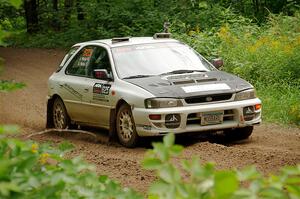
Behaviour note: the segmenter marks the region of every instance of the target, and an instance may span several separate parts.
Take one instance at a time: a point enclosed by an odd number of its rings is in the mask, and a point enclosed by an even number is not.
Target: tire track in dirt
[[[64,50],[26,49],[0,48],[0,56],[5,59],[5,71],[0,75],[0,79],[7,79],[25,82],[27,87],[23,89],[9,93],[0,93],[0,123],[5,124],[19,124],[22,128],[22,138],[26,140],[26,135],[45,129],[47,82],[48,78],[57,67],[64,54]],[[184,154],[178,159],[189,159],[193,156],[200,157],[203,162],[212,161],[216,163],[216,167],[220,169],[237,168],[241,168],[254,163],[260,171],[267,175],[269,172],[278,172],[279,168],[285,165],[294,165],[300,163],[300,128],[292,128],[282,127],[272,124],[265,124],[255,128],[254,132],[250,139],[246,141],[234,143],[218,144],[208,142],[204,139],[196,136],[188,137],[179,137],[176,142],[185,146]],[[125,186],[129,186],[140,191],[145,191],[150,183],[155,179],[154,173],[150,171],[146,171],[141,168],[140,162],[143,158],[146,151],[153,139],[146,139],[145,143],[139,147],[134,149],[129,149],[122,147],[118,144],[108,142],[107,133],[103,130],[92,130],[97,132],[97,139],[91,136],[79,133],[47,133],[31,137],[31,139],[41,142],[51,141],[57,143],[67,140],[76,146],[74,150],[67,155],[73,157],[80,155],[89,162],[94,164],[98,173],[107,175],[112,178],[117,180]]]

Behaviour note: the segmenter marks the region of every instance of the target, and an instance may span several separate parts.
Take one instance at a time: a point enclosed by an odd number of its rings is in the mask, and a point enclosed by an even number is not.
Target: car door
[[[87,105],[85,102],[89,101],[88,96],[89,88],[87,87],[88,75],[89,73],[88,68],[91,61],[93,52],[94,52],[95,48],[94,46],[86,46],[81,49],[73,58],[67,65],[63,75],[58,82],[60,90],[59,94],[62,98],[65,104],[68,113],[71,119],[72,120],[80,122],[89,122],[88,115],[86,109]]]
[[[87,105],[85,108],[86,113],[86,117],[88,118],[90,124],[107,128],[109,128],[110,112],[113,107],[113,104],[115,104],[115,100],[113,94],[111,92],[114,86],[113,81],[113,76],[111,68],[111,62],[109,57],[109,53],[104,47],[98,46],[94,49],[91,60],[89,64],[89,72],[87,80],[84,83],[86,88],[88,88],[85,99],[83,99],[83,103]],[[95,79],[94,72],[95,69],[104,69],[107,71],[109,78],[102,79],[96,78]]]

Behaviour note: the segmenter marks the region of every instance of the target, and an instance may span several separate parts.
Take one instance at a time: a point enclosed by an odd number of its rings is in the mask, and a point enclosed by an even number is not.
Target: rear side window
[[[69,59],[77,50],[79,47],[80,46],[74,46],[76,47],[72,47],[69,51],[64,57],[59,66],[56,72],[58,72],[62,69],[65,64]]]
[[[66,74],[70,75],[83,76],[88,76],[90,67],[89,67],[93,59],[93,55],[96,48],[95,46],[88,46],[84,48],[73,58],[73,59],[67,67],[66,72]]]

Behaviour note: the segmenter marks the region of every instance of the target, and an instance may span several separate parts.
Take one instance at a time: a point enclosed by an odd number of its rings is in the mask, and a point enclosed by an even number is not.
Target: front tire
[[[70,122],[65,106],[63,102],[60,98],[56,98],[53,104],[53,120],[54,128],[59,129],[64,129],[68,128]]]
[[[244,140],[249,138],[252,133],[254,128],[252,127],[254,126],[248,126],[246,127],[233,129],[231,130],[227,130],[224,132],[225,136],[228,140],[235,141]]]
[[[127,104],[123,104],[118,111],[117,115],[116,128],[119,141],[123,146],[130,148],[136,146],[138,140],[138,136],[136,130],[135,125],[130,106]]]

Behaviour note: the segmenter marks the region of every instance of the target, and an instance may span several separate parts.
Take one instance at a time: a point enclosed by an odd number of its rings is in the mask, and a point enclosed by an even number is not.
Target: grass
[[[257,88],[257,94],[262,101],[263,105],[263,121],[287,125],[296,125],[300,126],[300,88],[284,85],[257,85],[256,90]]]

